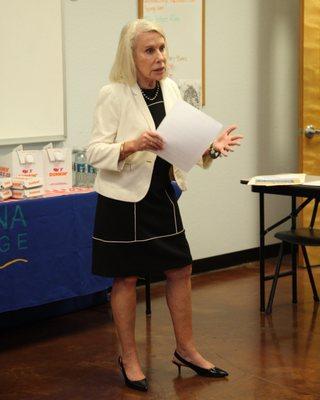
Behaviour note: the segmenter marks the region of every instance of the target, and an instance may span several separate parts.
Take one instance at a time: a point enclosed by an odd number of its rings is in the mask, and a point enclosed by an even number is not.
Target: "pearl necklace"
[[[157,89],[155,95],[152,97],[147,96],[144,92],[142,88],[140,88],[142,94],[145,98],[146,99],[150,101],[152,101],[156,99],[159,93],[160,87],[158,80],[156,84]]]

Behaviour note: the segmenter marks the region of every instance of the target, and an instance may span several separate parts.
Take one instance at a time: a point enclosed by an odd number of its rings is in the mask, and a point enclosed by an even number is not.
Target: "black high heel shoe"
[[[124,365],[123,365],[121,356],[119,356],[118,361],[119,367],[122,374],[124,378],[125,384],[128,387],[135,390],[143,391],[147,391],[148,389],[148,383],[146,378],[145,378],[141,380],[133,381],[128,378],[125,371]]]
[[[200,367],[184,359],[175,351],[174,356],[177,360],[173,359],[172,362],[177,366],[179,370],[179,375],[181,372],[181,368],[182,366],[190,368],[195,371],[198,375],[208,377],[217,378],[221,378],[229,376],[228,372],[221,369],[217,367],[210,368],[208,369]]]

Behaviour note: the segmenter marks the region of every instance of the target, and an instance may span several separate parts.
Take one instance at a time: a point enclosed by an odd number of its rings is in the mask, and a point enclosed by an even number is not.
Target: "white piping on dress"
[[[175,230],[177,233],[177,226],[176,215],[175,206],[172,200],[166,190],[165,191],[165,192],[169,199],[172,205],[174,214],[175,226]]]
[[[134,203],[134,241],[138,240],[137,239],[137,235],[136,222],[136,203]]]
[[[146,239],[138,239],[131,241],[121,241],[106,240],[98,238],[93,236],[92,238],[95,240],[97,240],[106,243],[131,243],[140,242],[144,242],[156,239],[168,237],[174,236],[184,232],[184,228],[180,231],[172,234],[166,235],[158,236]]]

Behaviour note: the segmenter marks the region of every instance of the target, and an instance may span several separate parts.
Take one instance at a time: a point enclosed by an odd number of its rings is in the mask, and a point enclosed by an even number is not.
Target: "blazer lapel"
[[[137,106],[138,109],[142,114],[146,121],[150,130],[155,131],[155,125],[152,116],[146,103],[144,99],[138,84],[136,84],[130,88],[133,95],[138,107]]]
[[[155,131],[155,125],[152,116],[146,103],[144,99],[140,89],[137,83],[131,87],[131,91],[138,107],[139,112],[141,112],[147,123],[150,130]],[[170,90],[165,78],[159,82],[160,84],[164,101],[164,105],[166,114],[168,113],[175,103],[177,101],[176,97],[172,98],[172,94],[170,97]]]

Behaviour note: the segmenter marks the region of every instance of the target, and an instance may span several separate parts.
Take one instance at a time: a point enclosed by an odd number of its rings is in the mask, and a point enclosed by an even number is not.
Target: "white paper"
[[[268,175],[258,176],[254,177],[249,180],[248,185],[254,185],[259,186],[257,185],[265,186],[290,185],[299,184],[303,184],[305,181],[306,174],[298,174],[292,173],[290,174],[282,174]]]
[[[154,152],[167,161],[186,172],[187,172],[201,159],[202,155],[216,136],[221,130],[222,124],[207,115],[184,101],[178,101],[163,120],[156,131],[164,138],[165,143],[164,150]]]
[[[320,186],[320,180],[316,180],[314,181],[304,182],[303,185],[314,186]]]

